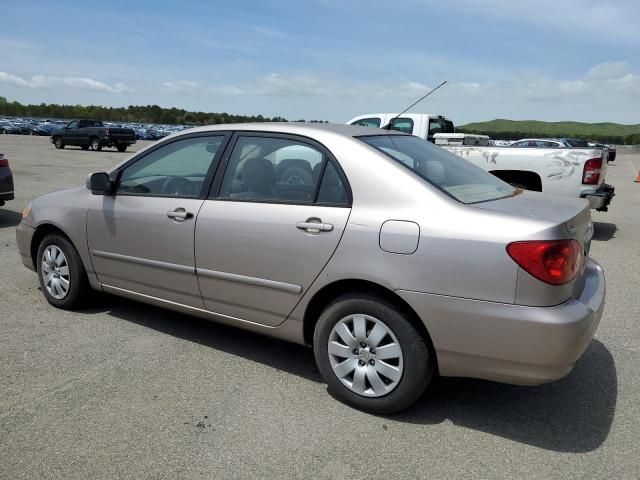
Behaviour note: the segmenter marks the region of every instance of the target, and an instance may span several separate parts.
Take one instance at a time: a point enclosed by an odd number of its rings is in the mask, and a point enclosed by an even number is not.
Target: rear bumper
[[[612,199],[615,195],[615,188],[611,185],[603,183],[596,192],[582,195],[583,197],[589,201],[590,207],[591,209],[595,209],[598,211],[608,211],[608,207]]]
[[[581,295],[555,307],[533,307],[505,304],[405,291],[397,292],[422,318],[431,336],[436,352],[440,375],[472,377],[514,384],[534,385],[549,382],[563,377],[569,373],[592,339],[601,317],[605,303],[605,277],[602,269],[596,262],[589,260],[585,269],[585,285]]]

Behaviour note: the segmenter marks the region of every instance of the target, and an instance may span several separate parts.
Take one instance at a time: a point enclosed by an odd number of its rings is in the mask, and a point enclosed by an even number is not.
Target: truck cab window
[[[351,125],[372,127],[379,128],[380,128],[381,120],[380,118],[377,118],[373,117],[375,118],[367,118],[358,120],[352,123]]]
[[[408,118],[398,118],[393,120],[391,127],[391,129],[405,133],[412,134],[413,132],[414,123],[412,119]]]

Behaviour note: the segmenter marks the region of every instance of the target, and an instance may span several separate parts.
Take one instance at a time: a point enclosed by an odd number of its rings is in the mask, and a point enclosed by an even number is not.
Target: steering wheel
[[[197,194],[194,183],[188,179],[184,177],[168,177],[164,182],[162,186],[162,190],[163,194],[179,196],[180,195],[184,195],[188,196]]]

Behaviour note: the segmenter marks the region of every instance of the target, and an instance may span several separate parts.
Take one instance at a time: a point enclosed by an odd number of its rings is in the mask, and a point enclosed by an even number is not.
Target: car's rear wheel
[[[390,303],[364,294],[342,296],[329,305],[321,314],[314,331],[314,352],[318,367],[331,392],[342,401],[356,408],[378,414],[388,414],[397,412],[409,406],[424,392],[435,372],[435,363],[425,340],[403,312]]]
[[[118,144],[116,147],[119,152],[125,152],[127,148],[127,144]]]
[[[37,268],[39,280],[43,294],[49,303],[61,309],[72,309],[82,306],[89,292],[88,280],[80,256],[70,241],[60,234],[49,234],[44,237],[39,246],[37,256]]]
[[[54,144],[55,148],[60,149],[62,149],[66,146],[60,137],[55,137],[54,140]]]
[[[99,151],[102,149],[102,145],[100,143],[99,139],[94,137],[95,138],[92,138],[90,143],[91,149],[95,151]]]

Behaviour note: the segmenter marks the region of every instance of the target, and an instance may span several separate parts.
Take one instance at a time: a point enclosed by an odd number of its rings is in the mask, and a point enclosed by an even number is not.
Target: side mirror
[[[87,188],[95,195],[110,195],[112,191],[113,184],[108,174],[104,172],[100,172],[91,174],[87,182]]]

